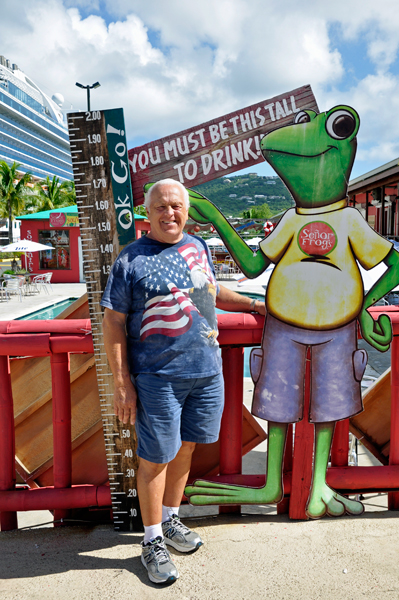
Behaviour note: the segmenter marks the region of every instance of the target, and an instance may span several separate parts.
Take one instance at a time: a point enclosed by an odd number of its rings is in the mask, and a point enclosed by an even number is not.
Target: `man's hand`
[[[377,321],[375,321],[365,308],[363,309],[359,316],[359,320],[362,336],[368,343],[379,351],[384,352],[389,349],[392,338],[392,325],[388,315],[380,315]]]
[[[116,387],[114,391],[114,411],[116,415],[122,423],[134,425],[136,419],[137,399],[137,393],[133,383],[126,382],[123,386]]]

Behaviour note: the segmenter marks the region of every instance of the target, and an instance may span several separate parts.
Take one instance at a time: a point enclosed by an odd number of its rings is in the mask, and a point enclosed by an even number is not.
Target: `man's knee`
[[[179,453],[184,453],[191,454],[194,452],[196,445],[196,444],[197,443],[193,442],[182,441],[182,443]]]
[[[155,478],[163,472],[167,468],[167,463],[159,463],[161,464],[151,462],[144,459],[140,458],[138,473],[139,477],[145,480],[151,480]]]

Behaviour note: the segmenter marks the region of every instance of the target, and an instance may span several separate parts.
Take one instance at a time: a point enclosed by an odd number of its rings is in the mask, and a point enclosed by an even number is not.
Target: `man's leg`
[[[184,553],[193,552],[199,548],[202,544],[202,540],[196,532],[192,531],[181,522],[178,516],[179,508],[191,466],[192,454],[195,448],[196,443],[183,441],[180,449],[177,455],[169,464],[167,468],[165,489],[163,503],[163,509],[162,528],[166,544],[170,545],[179,551]]]
[[[162,503],[165,487],[167,464],[158,464],[150,462],[140,457],[140,462],[137,475],[137,483],[139,500],[143,523],[146,528],[161,523],[162,517]]]
[[[171,461],[167,467],[165,489],[163,497],[163,504],[167,507],[179,507],[181,502],[191,465],[192,455],[195,448],[195,443],[183,441],[180,449],[175,458]]]
[[[137,482],[139,499],[143,522],[145,529],[145,535],[142,544],[142,550],[141,561],[147,570],[149,578],[153,583],[162,584],[171,584],[180,576],[164,544],[162,526],[162,500],[165,488],[167,464],[156,464],[141,458],[137,475]]]

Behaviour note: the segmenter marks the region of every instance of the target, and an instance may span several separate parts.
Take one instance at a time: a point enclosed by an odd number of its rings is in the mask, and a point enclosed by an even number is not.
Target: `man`
[[[220,355],[217,339],[217,323],[215,305],[222,310],[265,313],[264,303],[239,295],[217,284],[208,248],[201,239],[184,233],[183,229],[188,218],[189,198],[187,190],[178,182],[168,179],[155,183],[147,194],[145,202],[151,228],[149,234],[126,247],[115,262],[101,303],[105,308],[103,327],[105,346],[115,383],[114,404],[115,413],[122,422],[136,424],[140,462],[137,477],[138,493],[145,531],[141,559],[153,583],[172,583],[179,575],[164,544],[170,545],[180,552],[193,552],[203,545],[200,536],[183,525],[178,516],[179,507],[191,465],[191,459],[196,443],[214,443],[218,438],[224,398]]]

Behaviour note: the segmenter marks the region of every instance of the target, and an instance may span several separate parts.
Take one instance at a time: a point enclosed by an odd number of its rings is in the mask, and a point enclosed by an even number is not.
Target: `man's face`
[[[150,222],[151,230],[149,236],[153,239],[160,242],[172,244],[179,242],[183,236],[183,229],[188,217],[188,212],[182,191],[179,187],[172,184],[162,184],[152,193],[150,206],[147,211]]]

